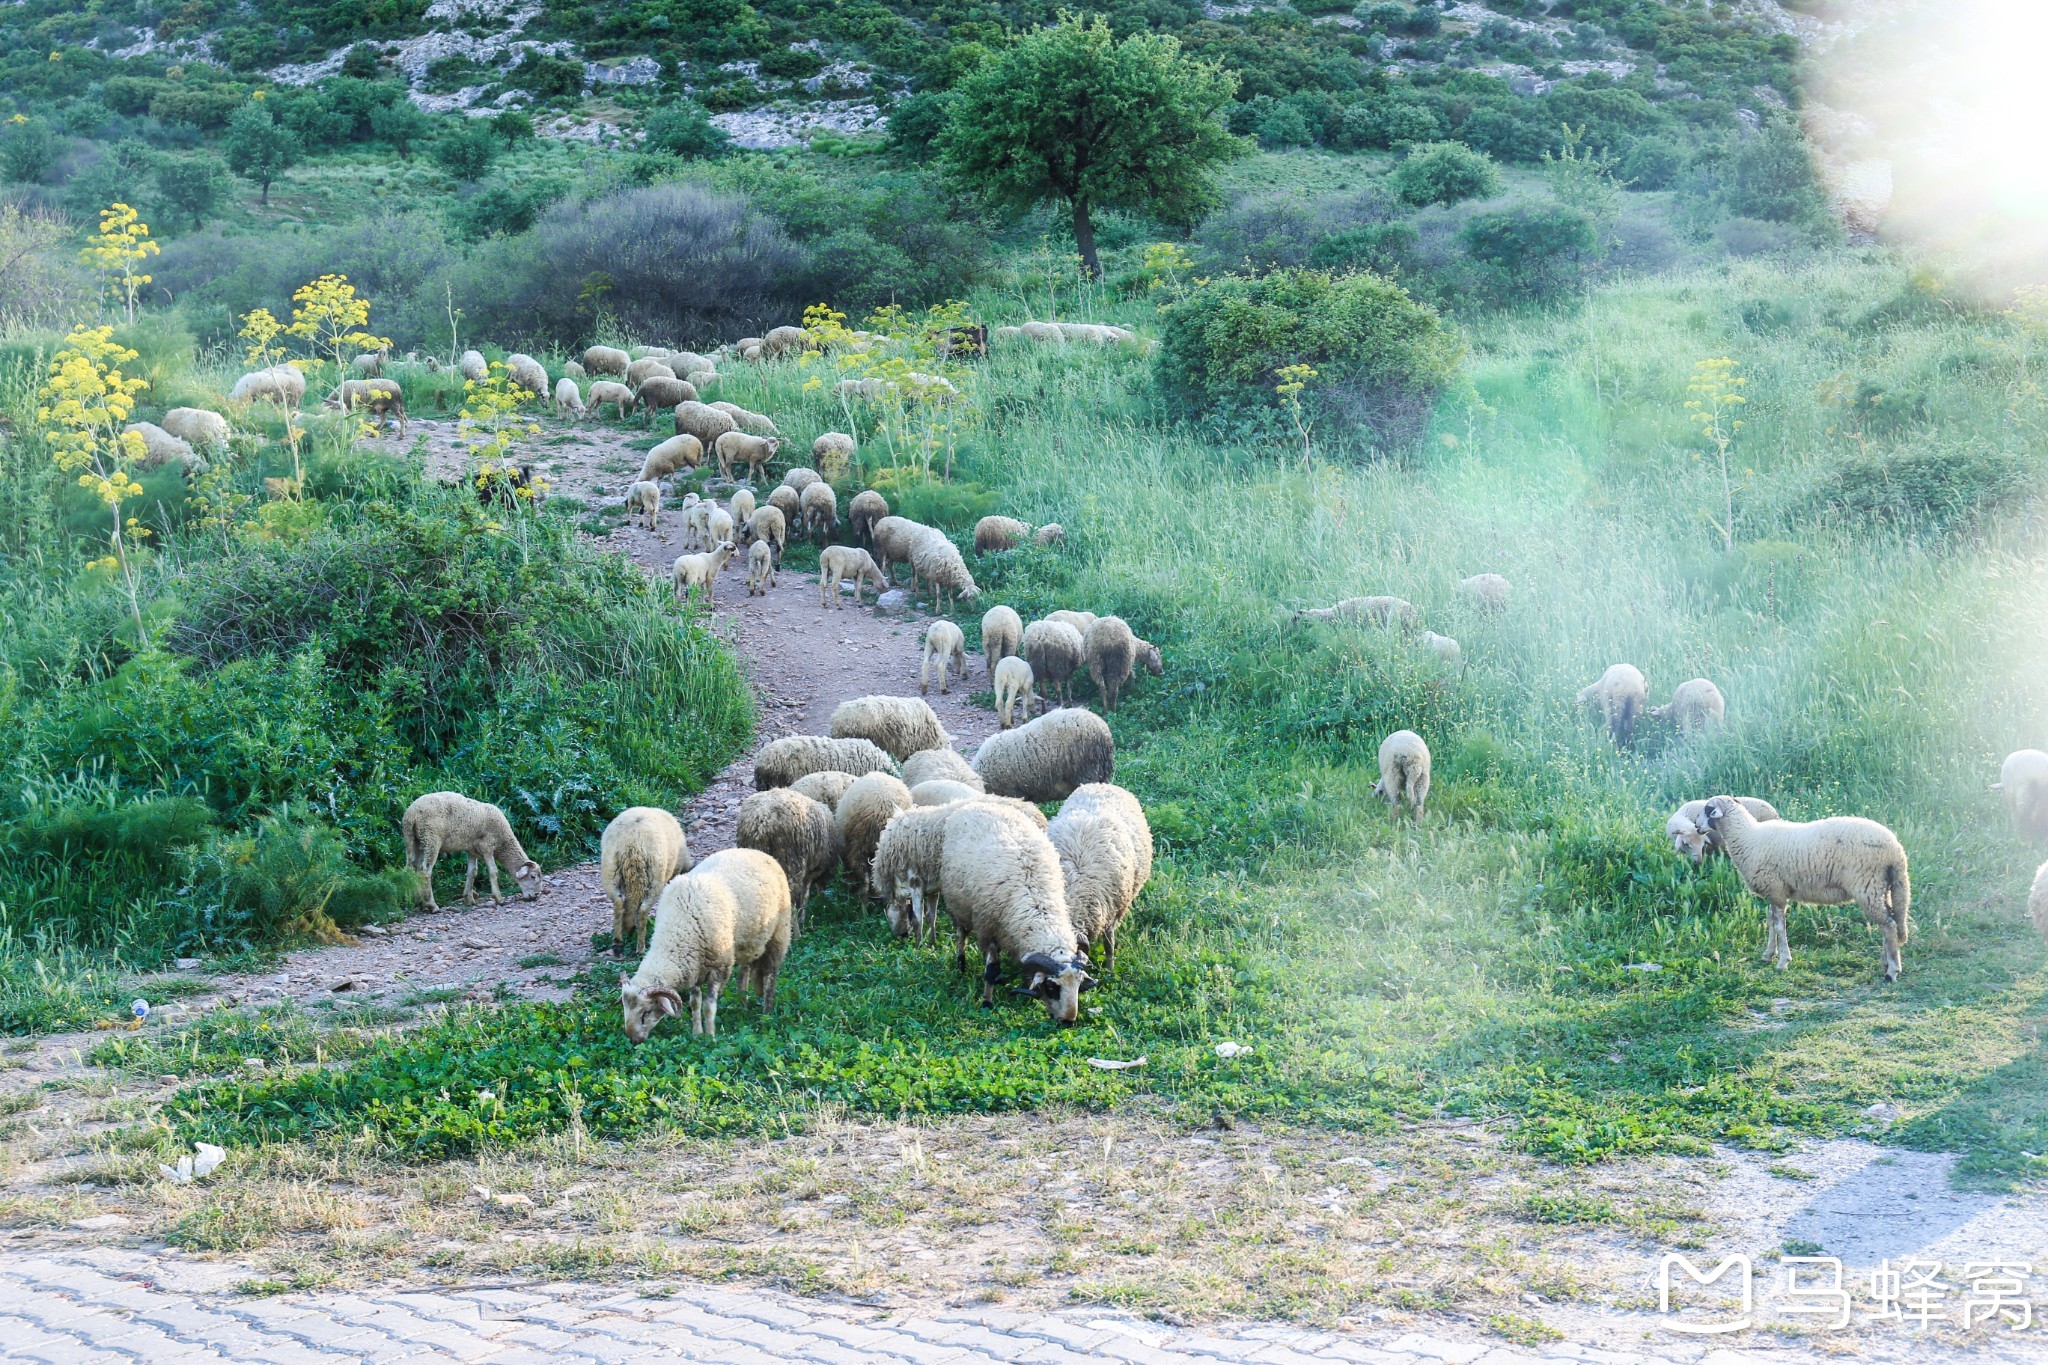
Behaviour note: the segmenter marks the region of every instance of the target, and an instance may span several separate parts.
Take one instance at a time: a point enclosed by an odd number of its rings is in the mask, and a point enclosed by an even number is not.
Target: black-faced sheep
[[[1083,658],[1089,674],[1102,698],[1105,711],[1113,711],[1136,666],[1142,663],[1148,673],[1156,676],[1163,673],[1163,660],[1157,646],[1135,635],[1121,618],[1111,615],[1098,618],[1083,636]]]
[[[1392,811],[1398,813],[1402,800],[1407,800],[1415,819],[1419,821],[1424,814],[1431,781],[1431,754],[1425,742],[1415,731],[1403,729],[1392,733],[1384,739],[1378,750],[1378,760],[1381,777],[1371,790],[1371,796],[1386,798]]]
[[[1007,605],[998,605],[985,612],[981,623],[985,669],[993,680],[997,664],[1004,658],[1020,654],[1023,623],[1017,612]]]
[[[1112,780],[1114,765],[1114,742],[1107,724],[1090,710],[1062,707],[1016,728],[991,736],[978,747],[973,766],[990,793],[1037,802],[1063,800],[1082,784]]]
[[[860,776],[845,790],[835,808],[834,815],[845,864],[856,884],[863,904],[869,899],[870,868],[882,831],[897,814],[913,805],[910,789],[895,776],[881,771]]]
[[[1684,803],[1667,821],[1666,832],[1673,842],[1674,851],[1698,865],[1704,857],[1721,852],[1719,840],[1706,825],[1704,819],[1705,799],[1698,799]],[[1760,798],[1740,797],[1739,801],[1758,822],[1773,821],[1781,818],[1775,807]]]
[[[952,812],[946,820],[939,883],[947,912],[962,938],[973,936],[983,959],[981,994],[983,1006],[993,1008],[996,985],[1004,979],[1000,960],[1006,954],[1018,963],[1025,981],[1020,992],[1039,999],[1055,1024],[1078,1022],[1081,994],[1095,986],[1068,913],[1059,856],[1047,834],[1019,812],[985,800],[937,809]]]
[[[424,794],[409,805],[401,820],[408,867],[420,877],[421,907],[429,913],[438,910],[432,887],[432,873],[442,853],[464,853],[467,861],[463,892],[464,903],[476,902],[475,881],[479,858],[487,868],[493,903],[504,905],[498,874],[501,865],[515,878],[522,899],[535,899],[541,883],[541,866],[527,855],[501,808],[449,791]]]
[[[949,745],[951,738],[930,706],[923,699],[876,694],[847,700],[834,709],[829,729],[833,739],[860,739],[870,741],[899,762],[922,751],[937,749]]]
[[[601,881],[614,909],[613,948],[622,955],[630,938],[637,952],[646,952],[648,925],[661,892],[670,879],[694,866],[682,826],[670,812],[653,807],[632,807],[620,813],[604,830],[601,840]]]
[[[787,786],[799,778],[813,772],[838,771],[860,776],[872,771],[883,771],[899,775],[897,763],[884,749],[864,738],[836,738],[812,735],[797,735],[775,740],[762,748],[755,760],[755,785],[758,791]]]
[[[681,1013],[687,997],[694,1033],[715,1037],[717,1004],[724,985],[737,969],[741,986],[758,990],[764,1015],[772,1010],[774,985],[793,932],[790,892],[783,873],[773,858],[752,849],[729,849],[712,854],[688,874],[671,880],[660,895],[651,947],[633,978],[620,977],[624,1030],[633,1044],[644,1042],[664,1018]]]
[[[787,787],[757,791],[741,802],[735,839],[738,846],[760,850],[776,859],[786,876],[796,914],[795,931],[801,933],[805,905],[813,885],[824,878],[839,861],[841,853],[834,813],[818,802]]]
[[[956,665],[963,682],[967,673],[967,656],[963,632],[957,624],[943,619],[931,622],[923,636],[919,679],[920,693],[928,692],[928,677],[935,665],[941,694],[949,693],[951,676]]]
[[[1056,696],[1064,705],[1071,700],[1071,677],[1082,666],[1085,656],[1084,640],[1080,632],[1066,622],[1047,619],[1033,622],[1024,630],[1021,643],[1022,656],[1030,666],[1040,694],[1049,700]]]

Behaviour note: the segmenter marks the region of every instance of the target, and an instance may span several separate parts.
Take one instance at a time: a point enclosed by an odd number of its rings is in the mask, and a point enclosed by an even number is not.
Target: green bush
[[[479,179],[487,172],[499,153],[499,147],[492,130],[477,121],[461,120],[441,135],[432,145],[431,154],[436,163],[457,180],[474,181]]]
[[[1453,204],[1467,199],[1488,197],[1500,191],[1499,173],[1489,157],[1461,143],[1453,141],[1417,145],[1389,177],[1396,197],[1409,205]]]
[[[1491,270],[1499,299],[1505,302],[1551,297],[1576,283],[1596,244],[1593,224],[1582,212],[1552,203],[1516,205],[1512,208],[1475,215],[1461,230],[1460,240],[1471,257]]]
[[[702,159],[718,157],[730,150],[730,138],[711,122],[705,109],[691,101],[678,101],[663,108],[647,121],[643,150],[684,159]]]

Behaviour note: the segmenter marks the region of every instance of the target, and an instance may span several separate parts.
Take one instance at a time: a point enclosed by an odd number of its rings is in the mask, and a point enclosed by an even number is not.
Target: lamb
[[[1424,631],[1421,637],[1421,644],[1442,663],[1451,668],[1457,668],[1461,659],[1461,649],[1456,639],[1433,631]]]
[[[1031,534],[1032,528],[1025,522],[1005,516],[991,515],[978,520],[974,529],[974,547],[977,554],[1008,551],[1013,549]]]
[[[978,793],[985,790],[982,781],[965,758],[949,747],[936,746],[912,753],[902,764],[902,775],[906,785],[914,789],[922,784],[937,780],[951,780],[970,786]]]
[[[999,661],[1011,656],[1019,656],[1023,626],[1020,616],[1014,609],[1006,605],[997,605],[984,613],[981,624],[985,669],[992,679]]]
[[[815,533],[821,546],[837,531],[839,524],[836,493],[830,484],[821,480],[805,487],[800,493],[799,504],[806,534]]]
[[[609,375],[628,376],[631,358],[626,351],[606,346],[593,346],[585,350],[581,358],[581,363],[588,376]]]
[[[704,600],[707,607],[715,604],[715,581],[736,548],[731,540],[724,540],[707,552],[679,556],[672,565],[672,588],[679,601],[688,602],[691,588],[701,586],[704,591]]]
[[[764,355],[770,358],[776,358],[802,350],[811,342],[810,334],[804,328],[785,325],[770,329],[762,339],[761,348]]]
[[[1510,592],[1509,580],[1499,574],[1490,572],[1471,576],[1459,581],[1456,589],[1480,610],[1494,612],[1504,610],[1508,603]]]
[[[684,534],[682,543],[685,550],[706,550],[716,543],[709,535],[709,516],[715,507],[715,503],[695,498],[685,501],[683,512]]]
[[[820,481],[821,477],[815,469],[802,466],[796,466],[787,470],[782,480],[782,484],[796,491],[799,495],[812,484]]]
[[[890,514],[887,501],[881,493],[869,488],[856,494],[849,506],[849,522],[856,542],[872,543],[874,524]]]
[[[1137,664],[1142,663],[1148,673],[1157,676],[1163,673],[1163,660],[1156,646],[1135,635],[1121,618],[1112,615],[1099,618],[1084,632],[1083,657],[1090,676],[1103,699],[1104,711],[1113,711]]]
[[[1788,968],[1791,956],[1785,921],[1787,903],[1834,905],[1855,902],[1870,923],[1884,931],[1883,972],[1886,982],[1896,982],[1902,971],[1901,951],[1910,934],[1910,883],[1906,853],[1896,835],[1880,823],[1860,817],[1834,817],[1811,822],[1759,821],[1733,796],[1716,796],[1707,802],[1702,816],[1751,892],[1770,903],[1769,922],[1764,954],[1768,959],[1775,948],[1778,969]]]
[[[853,774],[831,770],[809,773],[790,784],[790,788],[818,802],[836,813],[838,803],[845,793],[858,778]]]
[[[1687,801],[1667,820],[1666,833],[1673,840],[1674,850],[1696,865],[1706,856],[1722,852],[1719,840],[1704,823],[1705,799]],[[1758,822],[1775,821],[1781,818],[1777,810],[1768,802],[1758,798],[1740,797],[1739,801]]]
[[[697,398],[696,390],[685,381],[671,377],[654,376],[647,379],[634,389],[635,396],[645,411],[649,428],[652,427],[654,413],[658,410],[667,410]]]
[[[185,407],[168,410],[161,424],[162,429],[172,436],[184,441],[191,447],[224,451],[229,447],[230,432],[227,422],[221,414],[209,410]]]
[[[1114,743],[1106,722],[1086,708],[1063,708],[1049,712],[1018,727],[989,737],[979,746],[972,764],[990,793],[1037,802],[1062,800],[1083,783],[1111,781],[1114,765]]]
[[[748,596],[766,595],[768,589],[776,585],[776,574],[773,552],[767,541],[756,541],[751,544],[748,554],[746,585]]]
[[[237,380],[229,394],[231,400],[241,402],[270,401],[289,412],[297,409],[302,403],[306,390],[305,375],[291,365],[280,365],[267,369],[246,373]]]
[[[687,434],[696,438],[706,450],[713,450],[720,437],[737,429],[737,425],[729,415],[698,402],[686,401],[676,405],[673,417],[675,434]]]
[[[993,683],[996,710],[1000,729],[1008,730],[1017,722],[1019,709],[1027,719],[1035,708],[1034,677],[1031,667],[1023,658],[1012,655],[1002,658],[994,670]]]
[[[971,601],[980,593],[956,546],[941,533],[931,530],[911,541],[910,552],[914,586],[917,578],[923,578],[931,590],[933,611],[938,614],[948,611],[961,600]]]
[[[480,352],[472,349],[464,351],[457,360],[456,369],[465,381],[476,383],[486,382],[489,377],[489,365]]]
[[[1064,544],[1066,534],[1062,525],[1055,523],[1050,523],[1038,529],[1033,538],[1033,542],[1042,547],[1056,547]]]
[[[882,772],[874,772],[859,777],[846,789],[836,807],[837,830],[847,868],[858,886],[860,899],[864,905],[869,898],[871,864],[883,830],[897,814],[913,805],[912,792],[896,776]]]
[[[985,794],[980,789],[963,782],[947,779],[934,779],[910,788],[912,805],[926,807],[952,804],[959,801],[974,799]]]
[[[786,524],[782,510],[773,506],[757,508],[743,529],[743,536],[750,541],[769,544],[778,564],[786,542]]]
[[[2031,886],[2028,902],[2028,911],[2034,925],[2044,940],[2048,940],[2048,863],[2044,863],[2038,870]]]
[[[698,468],[702,461],[703,447],[694,437],[685,434],[671,437],[655,445],[645,457],[639,476],[642,481],[669,477]]]
[[[713,446],[723,478],[732,479],[732,467],[735,461],[746,464],[748,481],[759,481],[764,469],[779,449],[779,438],[764,437],[734,430],[719,436]]]
[[[1292,617],[1293,624],[1308,621],[1356,623],[1368,622],[1381,626],[1400,624],[1404,629],[1413,627],[1418,621],[1418,610],[1405,599],[1393,596],[1349,597],[1328,608],[1295,610]]]
[[[662,495],[660,483],[648,480],[631,483],[626,493],[625,506],[630,516],[645,513],[648,530],[656,530]]]
[[[509,377],[518,388],[536,397],[544,397],[551,391],[545,369],[531,356],[521,353],[514,353],[507,358],[506,365]]]
[[[648,924],[664,887],[672,877],[688,872],[694,864],[682,826],[669,811],[645,806],[628,808],[607,825],[601,839],[601,881],[614,907],[613,948],[622,954],[629,939],[634,940],[636,952],[645,954]]]
[[[826,432],[817,437],[813,444],[813,458],[818,468],[829,471],[846,468],[851,462],[857,450],[856,442],[851,435],[837,432]]]
[[[209,462],[195,451],[189,443],[153,423],[139,422],[124,426],[123,435],[139,437],[145,452],[137,462],[140,467],[149,469],[173,463],[187,476],[203,473],[210,467]]]
[[[437,912],[431,877],[442,853],[461,853],[468,857],[462,898],[466,904],[476,904],[475,881],[479,857],[487,868],[494,905],[504,905],[498,874],[501,863],[512,875],[524,900],[535,900],[541,885],[541,866],[527,855],[501,808],[450,791],[423,794],[408,806],[401,823],[408,867],[420,877],[421,908],[427,913]]]
[[[764,746],[756,756],[754,777],[757,791],[787,786],[802,776],[819,771],[841,771],[857,777],[876,770],[900,775],[896,762],[887,751],[866,739],[800,735],[783,737]]]
[[[1021,643],[1022,656],[1030,666],[1039,693],[1049,699],[1056,695],[1063,706],[1070,701],[1072,676],[1082,665],[1086,654],[1083,635],[1069,623],[1048,619],[1033,622],[1024,630]]]
[[[1695,678],[1682,683],[1674,692],[1671,702],[1663,706],[1649,709],[1646,715],[1655,720],[1670,720],[1682,734],[1719,728],[1725,721],[1725,700],[1717,686],[1706,678]]]
[[[586,415],[586,408],[579,387],[575,378],[565,374],[556,383],[554,390],[554,405],[558,417],[580,419]]]
[[[734,524],[730,513],[713,503],[704,503],[702,521],[705,543],[711,545],[734,540]]]
[[[645,380],[658,376],[673,379],[678,377],[677,372],[663,360],[651,357],[644,357],[630,362],[626,371],[626,381],[630,387],[638,388]]]
[[[795,933],[801,935],[804,909],[813,884],[822,880],[839,861],[841,850],[833,813],[818,802],[786,787],[754,792],[741,803],[735,839],[738,847],[756,849],[776,859],[787,879],[795,915]]]
[[[1047,834],[1014,810],[989,802],[971,802],[948,809],[940,868],[940,891],[962,941],[971,933],[983,959],[981,994],[983,1006],[993,1008],[995,987],[1003,978],[1000,963],[1004,953],[1016,960],[1024,973],[1023,993],[1038,997],[1056,1024],[1073,1024],[1080,1018],[1080,994],[1095,986],[1066,908],[1066,891],[1059,856]]]
[[[2023,749],[2008,755],[2001,766],[2001,780],[1989,789],[2000,792],[2014,830],[2026,837],[2048,837],[2048,753],[2032,749]]]
[[[606,403],[615,403],[619,419],[623,421],[637,406],[637,400],[632,390],[622,383],[608,380],[592,382],[588,395],[588,408],[593,415],[601,415],[601,406]]]
[[[775,980],[788,948],[792,930],[790,895],[784,874],[773,858],[752,849],[729,849],[712,854],[688,874],[669,881],[657,905],[653,943],[632,979],[620,975],[624,1030],[633,1044],[644,1042],[664,1018],[681,1012],[687,992],[693,1032],[715,1038],[717,1003],[723,987],[737,969],[741,985],[758,990],[764,1015],[772,1010]]]
[[[324,402],[324,406],[350,412],[368,410],[377,420],[380,426],[387,415],[396,412],[402,436],[408,428],[408,419],[402,391],[397,381],[386,379],[344,380]]]
[[[797,491],[783,486],[778,486],[770,491],[766,500],[768,505],[781,513],[786,523],[800,523],[800,496]]]
[[[732,417],[739,428],[757,434],[773,437],[779,436],[779,432],[772,420],[764,414],[747,410],[729,402],[719,401],[707,405]]]
[[[1113,969],[1116,933],[1151,874],[1151,833],[1140,803],[1124,789],[1107,783],[1081,786],[1065,803],[1046,831],[1060,858],[1068,912],[1080,945],[1085,949],[1102,948],[1104,970]]]
[[[855,547],[833,545],[822,550],[819,557],[820,573],[819,585],[821,604],[838,609],[843,605],[839,584],[849,578],[853,584],[857,601],[862,586],[872,578],[878,594],[886,590],[888,585],[866,550]]]
[[[923,639],[923,652],[920,667],[920,693],[928,692],[927,674],[936,662],[941,694],[949,694],[952,669],[956,664],[963,682],[967,674],[967,659],[964,635],[958,625],[944,619],[933,621],[926,629]]]
[[[831,718],[831,734],[834,739],[861,739],[870,741],[899,762],[917,753],[946,746],[952,739],[931,707],[921,699],[876,694],[851,699],[838,705]]]
[[[742,526],[750,519],[756,507],[756,499],[752,490],[744,487],[735,490],[728,500],[728,506],[735,525]]]
[[[1371,790],[1370,796],[1386,798],[1392,812],[1398,813],[1403,798],[1408,802],[1414,819],[1422,820],[1431,783],[1431,753],[1426,743],[1415,731],[1404,729],[1393,732],[1384,739],[1378,750],[1380,778]]]
[[[1634,729],[1644,709],[1647,691],[1644,675],[1631,664],[1619,663],[1613,665],[1594,683],[1577,693],[1578,704],[1599,711],[1616,744],[1626,748],[1632,743]]]

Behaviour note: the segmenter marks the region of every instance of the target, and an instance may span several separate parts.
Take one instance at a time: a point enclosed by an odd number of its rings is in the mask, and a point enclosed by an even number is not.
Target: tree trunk
[[[1084,270],[1090,279],[1099,280],[1103,274],[1096,248],[1089,204],[1085,198],[1078,198],[1073,203],[1073,227],[1078,250],[1081,256]]]
[[[267,178],[261,182],[259,203],[267,207],[268,201],[268,191],[270,187],[270,182]]]

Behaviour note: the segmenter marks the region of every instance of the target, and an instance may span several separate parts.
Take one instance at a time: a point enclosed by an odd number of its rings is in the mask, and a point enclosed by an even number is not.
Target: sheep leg
[[[982,1004],[984,1009],[992,1009],[994,1005],[994,992],[996,984],[1001,980],[999,953],[991,948],[983,948],[984,968],[982,975]]]
[[[956,925],[957,938],[956,953],[956,970],[964,972],[966,968],[965,955],[965,946],[967,939],[967,932]]]
[[[1115,930],[1113,926],[1105,932],[1103,940],[1103,949],[1104,953],[1103,968],[1106,973],[1114,968],[1115,944]]]
[[[701,988],[692,988],[690,995],[691,1023],[693,1035],[701,1035],[704,1031],[704,995]]]
[[[474,906],[476,902],[475,886],[477,867],[477,859],[474,852],[466,853],[467,862],[463,893],[464,904]]]
[[[415,865],[415,871],[420,875],[422,908],[424,913],[436,913],[438,909],[433,890],[433,873],[437,865],[440,852],[440,840],[429,835],[422,844],[419,858]]]
[[[493,853],[484,859],[494,906],[502,907],[505,902],[501,890],[499,876],[499,864],[497,855]]]
[[[720,993],[724,982],[715,978],[704,993],[707,997],[705,1005],[705,1026],[704,1031],[707,1037],[716,1038],[716,1017]]]
[[[1776,965],[1779,970],[1789,969],[1791,958],[1786,918],[1788,912],[1783,904],[1773,904],[1770,913],[1772,932],[1777,951]]]

